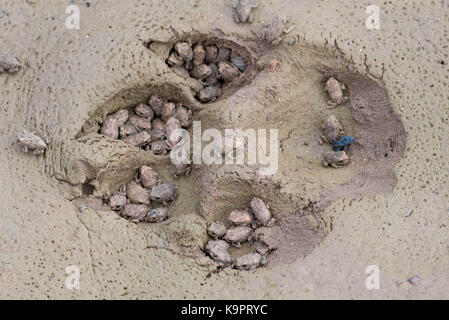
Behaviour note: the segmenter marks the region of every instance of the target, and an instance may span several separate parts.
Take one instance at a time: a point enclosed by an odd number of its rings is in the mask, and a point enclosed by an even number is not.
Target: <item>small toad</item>
[[[4,72],[7,72],[11,74],[17,73],[23,66],[23,64],[18,58],[6,53],[2,52],[0,52],[0,74]]]
[[[293,28],[293,26],[287,29],[286,27],[287,21],[286,17],[284,15],[283,17],[279,16],[275,16],[273,19],[271,24],[265,26],[260,35],[260,38],[274,45],[277,45],[281,42],[282,38],[281,38],[283,34],[286,34],[290,32]]]
[[[348,155],[343,151],[330,151],[323,154],[323,166],[328,167],[330,166],[334,168],[339,168],[348,165],[350,160]]]
[[[327,143],[332,144],[335,139],[339,136],[344,133],[343,128],[338,120],[335,116],[331,115],[332,116],[329,116],[325,124],[324,124],[322,128],[324,133],[321,137],[322,140]]]
[[[33,133],[26,130],[22,130],[18,135],[17,137],[19,142],[22,146],[25,153],[26,153],[30,150],[31,152],[32,150],[34,155],[38,155],[43,154],[47,147],[47,145],[48,141],[46,141]]]
[[[328,102],[328,105],[334,107],[346,101],[349,98],[344,96],[345,85],[334,78],[330,77],[327,81],[324,90],[327,91],[330,99]]]
[[[266,264],[267,263],[266,258],[258,253],[252,253],[244,255],[236,259],[235,268],[241,270],[251,270],[257,268]]]
[[[254,14],[252,11],[253,8],[257,8],[258,6],[258,1],[256,0],[233,0],[232,4],[233,10],[233,16],[234,20],[238,23],[252,23],[254,19]]]

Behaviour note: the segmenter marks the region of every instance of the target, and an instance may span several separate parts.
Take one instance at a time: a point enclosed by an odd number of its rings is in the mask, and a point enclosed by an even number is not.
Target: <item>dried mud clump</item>
[[[188,84],[191,88],[194,95],[200,102],[205,103],[213,102],[222,95],[224,86],[230,84],[241,76],[247,67],[247,61],[232,49],[214,44],[183,42],[177,42],[167,58],[166,62],[176,74],[185,79]]]
[[[134,222],[144,222],[155,223],[163,221],[170,217],[170,213],[167,207],[168,203],[176,200],[177,196],[177,191],[175,187],[169,183],[165,183],[161,184],[157,174],[150,166],[142,166],[138,171],[134,180],[123,186],[116,192],[107,198],[106,200],[110,209],[118,212],[122,216]]]
[[[171,135],[176,129],[189,128],[192,123],[193,112],[189,108],[184,106],[180,103],[176,103],[154,95],[149,99],[148,104],[140,104],[136,106],[131,110],[125,109],[120,109],[114,113],[108,115],[103,122],[100,127],[99,133],[114,139],[119,139],[129,144],[151,152],[157,155],[164,155],[171,150],[174,146],[179,141],[179,137],[171,137]]]
[[[231,267],[240,270],[251,270],[266,265],[268,255],[277,248],[277,239],[275,227],[272,227],[276,221],[273,217],[268,207],[261,199],[254,197],[250,203],[250,207],[243,210],[235,210],[230,212],[225,222],[220,221],[216,221],[209,223],[206,230],[209,236],[213,239],[208,242],[205,247],[206,253],[222,267]],[[231,246],[238,248],[245,243],[249,243],[253,248],[253,252],[246,254],[234,259],[230,253]]]

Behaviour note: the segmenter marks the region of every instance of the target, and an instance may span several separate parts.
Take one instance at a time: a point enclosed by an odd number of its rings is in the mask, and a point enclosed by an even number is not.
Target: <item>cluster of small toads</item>
[[[222,86],[227,83],[230,83],[241,76],[247,67],[247,61],[239,55],[236,51],[226,47],[213,44],[209,44],[197,43],[193,44],[190,42],[177,42],[169,55],[166,62],[176,74],[185,79],[185,80],[192,90],[197,99],[204,103],[213,102],[222,95]]]
[[[171,134],[177,129],[190,127],[192,123],[192,111],[180,103],[171,102],[161,98],[153,94],[149,100],[148,104],[139,104],[132,110],[124,109],[120,109],[114,113],[107,116],[101,125],[100,133],[114,139],[120,139],[131,145],[140,147],[146,150],[150,150],[157,155],[166,154],[179,141],[180,137],[171,137]]]
[[[260,198],[254,197],[250,203],[250,208],[231,211],[225,222],[217,221],[208,224],[207,229],[207,233],[214,240],[209,240],[205,247],[206,253],[223,267],[232,267],[241,270],[249,270],[266,265],[268,255],[277,248],[277,244],[270,235],[270,229],[276,221],[273,217],[267,205]],[[241,256],[234,260],[229,251],[231,245],[237,247],[246,242],[251,242],[254,248],[254,252]]]
[[[320,144],[327,143],[331,145],[333,150],[323,153],[323,166],[328,167],[328,166],[336,168],[342,167],[348,165],[350,161],[350,159],[345,150],[355,139],[354,137],[344,135],[344,131],[342,126],[338,120],[334,115],[330,115],[322,128],[324,134],[321,137]],[[328,105],[334,107],[345,102],[348,98],[344,93],[345,88],[344,84],[332,77],[327,80],[325,87],[325,91],[327,91],[329,98]]]
[[[120,215],[134,222],[146,222],[155,223],[160,222],[168,218],[170,214],[167,207],[168,203],[176,200],[177,196],[177,190],[171,183],[161,183],[155,170],[148,166],[142,166],[139,169],[135,179],[122,187],[108,198],[108,205],[111,210],[118,211]]]

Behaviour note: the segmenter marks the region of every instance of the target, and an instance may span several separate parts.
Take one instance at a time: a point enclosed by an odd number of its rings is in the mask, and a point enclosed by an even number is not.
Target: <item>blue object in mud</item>
[[[354,137],[350,136],[338,136],[333,142],[333,150],[335,151],[339,151],[346,150],[346,149],[355,139]]]

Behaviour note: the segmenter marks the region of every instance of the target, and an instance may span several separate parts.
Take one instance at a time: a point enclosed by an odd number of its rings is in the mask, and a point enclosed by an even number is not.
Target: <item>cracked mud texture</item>
[[[0,17],[2,32],[0,47],[21,58],[26,67],[16,74],[0,74],[0,99],[2,106],[0,168],[2,175],[0,201],[0,297],[9,298],[299,298],[448,298],[449,226],[447,219],[449,206],[447,162],[448,102],[448,32],[440,26],[448,24],[448,2],[401,1],[381,3],[381,32],[365,30],[365,5],[348,1],[267,1],[259,5],[253,24],[235,24],[230,1],[180,1],[176,8],[164,1],[102,1],[87,7],[79,3],[84,24],[78,32],[64,28],[66,2],[43,1],[36,3],[7,0],[0,5],[11,14]],[[226,128],[241,117],[249,128],[262,122],[280,129],[281,151],[279,172],[268,181],[260,180],[260,186],[250,184],[258,179],[241,168],[200,168],[189,177],[173,181],[180,190],[187,190],[177,199],[174,217],[158,226],[143,227],[125,221],[110,211],[86,209],[79,213],[68,192],[100,172],[93,195],[113,192],[116,186],[130,181],[133,172],[141,165],[153,165],[165,180],[173,172],[167,159],[149,155],[120,141],[115,143],[94,133],[76,138],[85,122],[93,117],[100,119],[113,110],[141,103],[153,92],[196,107],[207,127]],[[196,103],[187,85],[170,71],[163,60],[141,44],[149,39],[173,44],[193,32],[238,40],[248,39],[276,14],[285,14],[296,26],[272,52],[262,49],[262,62],[274,57],[280,62],[276,71],[262,70],[252,82],[205,109]],[[263,196],[271,205],[285,236],[269,267],[254,271],[227,270],[214,274],[215,266],[198,254],[206,239],[206,223],[246,203],[253,196]],[[350,147],[355,163],[337,170],[321,168],[319,152],[326,149],[315,142],[321,133],[319,129],[330,113],[335,114],[346,130],[363,139]],[[44,158],[23,154],[15,142],[17,131],[25,128],[52,139]],[[344,81],[352,101],[328,111],[323,86],[328,72]],[[373,263],[381,268],[381,290],[365,290],[365,268]],[[74,264],[81,268],[81,291],[65,289],[65,267]],[[373,100],[384,111],[367,116],[359,106]],[[380,88],[384,86],[394,113],[384,114],[385,96]],[[406,280],[417,274],[423,280],[415,287]],[[299,39],[294,47],[284,45],[293,35]],[[370,97],[362,94],[367,86],[375,89]],[[301,207],[299,216],[288,210]],[[86,169],[82,161],[87,161],[94,170]],[[221,207],[213,206],[219,196]],[[194,190],[207,186],[200,194]],[[360,78],[352,72],[369,76]],[[213,190],[221,186],[220,194]]]

